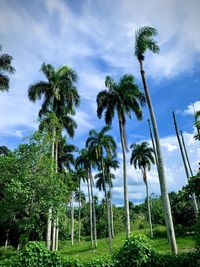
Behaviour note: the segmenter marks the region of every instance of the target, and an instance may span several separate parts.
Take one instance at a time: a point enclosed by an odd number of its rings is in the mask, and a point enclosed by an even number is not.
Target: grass
[[[107,238],[103,238],[98,240],[98,246],[95,250],[95,248],[91,248],[91,244],[90,241],[82,241],[80,244],[76,243],[72,246],[71,247],[70,241],[65,241],[60,243],[60,247],[59,251],[65,256],[75,258],[81,259],[81,260],[94,258],[98,256],[109,256],[109,247],[108,240]],[[194,247],[195,243],[194,245],[193,237],[191,236],[186,236],[182,237],[177,237],[177,244],[179,252],[181,252],[185,253],[191,251]],[[156,251],[162,253],[170,253],[170,248],[168,243],[167,238],[161,237],[157,237],[153,239],[152,238],[151,242]],[[113,252],[115,252],[122,246],[125,239],[125,234],[123,233],[119,233],[121,234],[117,234],[113,241]],[[134,232],[134,234],[140,233],[144,233],[147,231],[143,230],[139,230]]]
[[[91,247],[90,241],[81,241],[81,244],[76,243],[72,247],[70,241],[71,240],[63,241],[59,241],[59,252],[64,256],[70,258],[77,258],[83,261],[97,257],[106,256],[110,257],[109,250],[109,244],[107,238],[103,238],[98,240],[98,246],[96,249]],[[177,244],[179,252],[185,253],[190,251],[194,248],[194,244],[193,237],[188,235],[188,236],[177,237]],[[163,253],[170,253],[170,248],[166,237],[156,237],[150,241],[157,252]],[[125,233],[121,233],[116,235],[116,236],[113,240],[113,252],[115,252],[123,245],[125,238]],[[0,247],[0,257],[1,259],[10,257],[16,253],[15,249],[9,246],[5,253],[4,247]],[[138,230],[133,233],[134,234],[142,233],[147,234],[147,230]],[[162,233],[164,226],[163,229],[159,228]]]

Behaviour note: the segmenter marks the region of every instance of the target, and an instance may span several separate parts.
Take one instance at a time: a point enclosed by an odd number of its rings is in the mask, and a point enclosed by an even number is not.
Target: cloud
[[[188,105],[186,109],[183,111],[179,111],[179,113],[182,113],[184,115],[194,115],[195,112],[200,110],[200,101],[196,101]]]

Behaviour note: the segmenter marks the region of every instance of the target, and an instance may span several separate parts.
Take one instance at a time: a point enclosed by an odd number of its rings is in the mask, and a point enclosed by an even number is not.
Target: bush
[[[198,253],[191,253],[174,255],[168,254],[163,254],[154,253],[149,261],[147,265],[149,267],[167,267],[171,266],[176,267],[187,267],[185,266],[195,267],[200,266],[200,257]]]
[[[116,262],[116,266],[125,267],[132,267],[145,266],[149,260],[150,257],[152,256],[153,250],[150,244],[150,240],[144,235],[139,234],[139,235],[132,236],[126,240],[123,246],[119,251],[113,258]]]

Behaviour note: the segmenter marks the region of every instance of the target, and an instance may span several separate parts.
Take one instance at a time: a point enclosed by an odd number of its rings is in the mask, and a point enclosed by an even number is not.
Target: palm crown
[[[11,66],[12,59],[13,59],[10,55],[6,54],[1,54],[0,57],[0,91],[8,91],[9,87],[9,79],[7,75],[4,74],[6,73],[13,74],[15,71],[14,67]],[[0,51],[2,50],[2,46],[0,46]]]
[[[152,38],[157,35],[157,31],[155,28],[147,26],[145,26],[143,27],[138,29],[135,34],[135,55],[138,59],[143,61],[144,59],[144,55],[147,49],[153,52],[154,53],[159,53],[160,50],[158,45],[156,41]]]
[[[152,148],[150,147],[149,146],[148,142],[143,142],[140,144],[132,144],[131,147],[132,151],[131,156],[130,163],[134,165],[135,168],[143,169],[148,168],[150,171],[151,163],[153,164],[155,163],[154,156],[154,152]]]
[[[39,115],[40,117],[49,112],[54,112],[57,117],[60,121],[60,122],[66,130],[70,137],[74,137],[74,130],[77,126],[76,122],[73,119],[69,114],[74,115],[75,113],[74,108],[78,106],[80,102],[80,97],[74,84],[77,80],[77,76],[74,70],[66,66],[60,68],[56,70],[52,65],[43,63],[41,69],[48,81],[40,81],[33,84],[29,87],[28,94],[29,99],[33,102],[41,99],[44,95],[44,100]]]

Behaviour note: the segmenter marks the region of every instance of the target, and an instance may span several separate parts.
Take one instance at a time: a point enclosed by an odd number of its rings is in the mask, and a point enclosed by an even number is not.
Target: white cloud
[[[200,110],[200,101],[196,101],[193,103],[189,104],[185,110],[183,112],[179,111],[179,113],[182,113],[184,115],[194,115],[194,111],[195,112]]]

